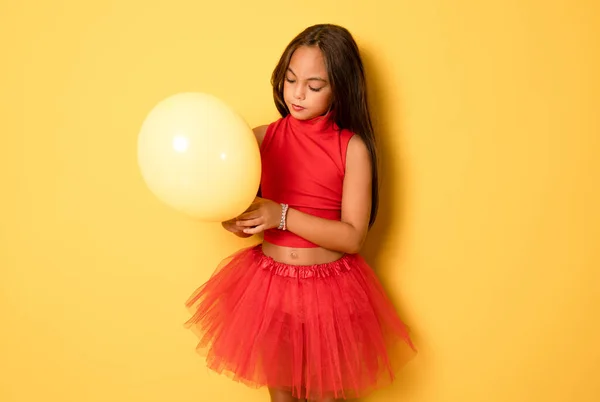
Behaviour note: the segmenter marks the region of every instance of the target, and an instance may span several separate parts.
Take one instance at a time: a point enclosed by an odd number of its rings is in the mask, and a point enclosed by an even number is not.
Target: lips
[[[305,108],[298,105],[292,104],[292,108],[296,111],[301,111],[305,109]]]

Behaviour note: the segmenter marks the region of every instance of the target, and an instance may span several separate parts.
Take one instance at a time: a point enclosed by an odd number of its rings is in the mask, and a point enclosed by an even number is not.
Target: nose
[[[305,90],[303,86],[301,85],[296,85],[294,89],[294,97],[299,100],[304,100],[305,98]]]

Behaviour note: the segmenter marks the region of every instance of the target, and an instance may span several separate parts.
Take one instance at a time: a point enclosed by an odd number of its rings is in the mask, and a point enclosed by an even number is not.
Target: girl
[[[367,99],[363,66],[356,43],[347,29],[334,25],[315,25],[300,33],[286,48],[272,75],[273,94],[276,106],[282,117],[269,125],[257,127],[254,131],[261,151],[262,165],[261,194],[244,214],[222,225],[241,238],[264,232],[263,243],[240,251],[221,264],[212,277],[191,296],[187,303],[194,313],[186,324],[201,333],[198,350],[206,353],[208,366],[218,372],[224,372],[249,385],[268,386],[272,402],[285,402],[303,400],[328,401],[358,397],[394,378],[395,371],[414,351],[406,326],[400,320],[372,270],[358,254],[376,217],[378,201],[378,180],[375,141]]]

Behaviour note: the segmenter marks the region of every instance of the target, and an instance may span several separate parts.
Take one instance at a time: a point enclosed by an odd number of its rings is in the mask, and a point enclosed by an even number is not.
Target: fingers
[[[263,223],[263,219],[260,217],[258,218],[242,220],[237,221],[237,226],[242,227],[251,227],[260,225]]]
[[[256,234],[260,233],[264,231],[264,225],[258,225],[258,226],[244,229],[243,232],[247,234]]]
[[[260,215],[257,211],[253,210],[252,211],[248,211],[243,213],[235,219],[238,221],[242,220],[255,219],[259,217]]]
[[[233,231],[238,230],[238,228],[235,222],[236,221],[229,220],[231,221],[225,221],[221,223],[223,228],[229,231]]]

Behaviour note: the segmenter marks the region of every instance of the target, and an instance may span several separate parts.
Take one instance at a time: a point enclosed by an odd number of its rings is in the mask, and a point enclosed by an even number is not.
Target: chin
[[[312,116],[304,113],[299,113],[293,110],[290,110],[290,113],[295,119],[300,120],[309,120],[313,117]]]
[[[299,120],[306,120],[310,118],[310,114],[305,110],[304,110],[300,112],[296,111],[290,106],[288,106],[288,110],[290,115]]]

